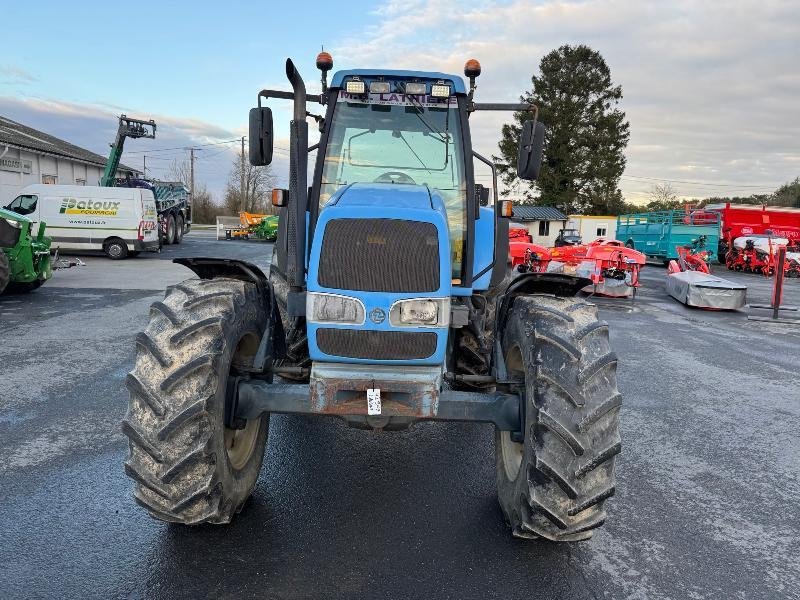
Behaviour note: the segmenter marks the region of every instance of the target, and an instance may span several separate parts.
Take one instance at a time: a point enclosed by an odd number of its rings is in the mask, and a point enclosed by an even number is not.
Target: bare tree
[[[661,184],[655,184],[649,193],[651,202],[660,202],[667,203],[675,201],[678,199],[677,194],[671,183],[667,182]]]
[[[665,210],[673,210],[681,208],[684,203],[680,201],[677,193],[673,186],[668,182],[661,184],[655,184],[649,193],[650,199],[647,205],[647,209],[652,211]]]
[[[189,160],[185,158],[181,160],[174,158],[167,171],[167,176],[170,181],[179,182],[183,183],[188,190],[190,188],[191,178],[191,170]]]
[[[265,214],[276,214],[277,210],[272,205],[269,198],[276,180],[270,166],[262,167],[256,167],[251,165],[247,159],[243,161],[241,152],[237,152],[228,180],[223,201],[224,205],[231,215],[242,211]],[[244,189],[242,189],[242,181],[244,181]]]

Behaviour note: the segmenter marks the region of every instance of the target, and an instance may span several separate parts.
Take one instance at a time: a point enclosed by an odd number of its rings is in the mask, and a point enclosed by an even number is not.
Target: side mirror
[[[519,178],[527,180],[534,180],[538,177],[541,167],[542,162],[545,128],[542,122],[526,121],[523,126],[520,136],[518,152],[517,173]]]
[[[477,199],[480,206],[488,206],[489,198],[489,188],[486,187],[480,184],[475,184],[475,196]]]
[[[263,166],[268,165],[272,162],[273,146],[273,126],[271,109],[267,107],[257,107],[251,109],[249,113],[249,160],[251,165],[256,166]]]

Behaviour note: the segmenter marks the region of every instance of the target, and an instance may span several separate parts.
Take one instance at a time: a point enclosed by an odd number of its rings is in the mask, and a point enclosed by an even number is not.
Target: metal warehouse
[[[4,206],[14,199],[23,187],[35,183],[73,185],[97,185],[102,175],[107,158],[58,138],[14,121],[6,117],[0,116],[0,206]],[[119,175],[123,177],[128,176],[138,176],[140,171],[120,164]]]

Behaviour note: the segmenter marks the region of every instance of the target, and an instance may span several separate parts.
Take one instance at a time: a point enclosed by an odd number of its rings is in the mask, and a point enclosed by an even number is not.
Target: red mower
[[[708,274],[711,273],[709,262],[711,256],[711,252],[705,248],[706,242],[706,237],[702,234],[689,245],[676,247],[678,255],[678,260],[670,260],[668,266],[668,273],[674,273],[688,271],[695,271]]]

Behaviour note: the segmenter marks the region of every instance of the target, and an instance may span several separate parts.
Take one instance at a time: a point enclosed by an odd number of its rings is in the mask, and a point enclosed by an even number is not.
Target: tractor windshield
[[[466,219],[466,187],[459,111],[455,98],[442,102],[428,102],[424,96],[407,96],[403,94],[371,94],[366,98],[339,93],[325,153],[320,188],[320,206],[321,210],[339,187],[350,184],[368,182],[404,185],[424,185],[441,192],[447,209],[453,257],[453,278],[460,278]]]

